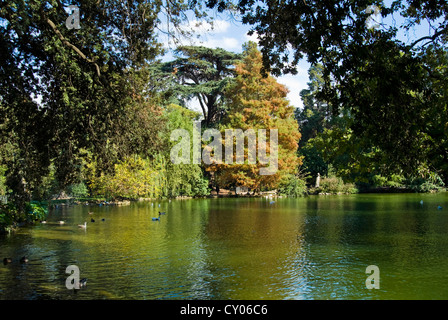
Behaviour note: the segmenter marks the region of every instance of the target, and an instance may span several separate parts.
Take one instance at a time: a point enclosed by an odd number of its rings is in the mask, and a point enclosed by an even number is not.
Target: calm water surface
[[[0,238],[0,258],[13,257],[13,263],[6,265],[0,264],[0,299],[448,299],[448,193],[435,194],[382,194],[312,197],[297,199],[278,199],[271,205],[267,199],[201,199],[135,203],[128,207],[105,206],[75,206],[56,209],[49,214],[47,223],[21,229],[16,233]],[[70,265],[78,265],[82,278],[88,278],[87,288],[75,292],[65,288],[66,267]],[[367,290],[365,284],[368,265],[377,265],[380,271],[380,290]],[[168,212],[160,221],[151,221],[159,210]],[[26,254],[30,262],[22,265],[18,260]],[[87,221],[87,230],[81,230],[76,226]],[[58,220],[66,220],[66,225],[59,225]]]

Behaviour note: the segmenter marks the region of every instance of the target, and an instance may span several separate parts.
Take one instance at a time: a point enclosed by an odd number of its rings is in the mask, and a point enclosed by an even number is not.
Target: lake
[[[5,265],[0,262],[0,299],[251,299],[448,299],[448,193],[433,194],[366,194],[273,199],[259,198],[226,198],[139,202],[126,206],[78,206],[62,207],[50,211],[46,224],[24,227],[13,233],[0,239],[0,258],[12,257],[12,263]],[[66,289],[66,267],[75,264],[79,269],[81,278],[88,278],[87,287],[79,290]],[[366,289],[366,268],[371,265],[377,266],[379,271],[379,289]],[[159,221],[152,221],[152,217],[158,216],[158,211],[166,212]],[[29,263],[19,263],[21,256],[28,256]],[[77,227],[87,221],[86,231]],[[59,225],[58,220],[65,220],[65,225]]]

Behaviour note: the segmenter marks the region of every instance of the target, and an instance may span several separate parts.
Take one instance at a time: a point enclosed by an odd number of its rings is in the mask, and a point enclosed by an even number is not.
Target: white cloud
[[[222,20],[216,20],[211,23],[204,21],[195,20],[191,20],[185,27],[182,27],[186,30],[189,30],[195,32],[195,34],[203,35],[209,33],[217,34],[218,33],[223,33],[227,32],[229,27],[230,27],[230,23],[228,21]]]
[[[278,82],[285,85],[289,90],[287,97],[292,105],[296,108],[303,108],[303,104],[300,95],[300,91],[307,88],[308,76],[307,71],[300,67],[299,66],[297,75],[284,75],[277,78]]]
[[[252,41],[258,44],[259,42],[258,37],[257,39],[258,35],[255,31],[252,35],[248,35],[246,32],[245,37],[246,41]]]
[[[226,37],[220,38],[215,37],[199,42],[200,45],[211,48],[221,48],[230,51],[238,49],[240,49],[241,45],[239,41],[235,38],[230,37]]]

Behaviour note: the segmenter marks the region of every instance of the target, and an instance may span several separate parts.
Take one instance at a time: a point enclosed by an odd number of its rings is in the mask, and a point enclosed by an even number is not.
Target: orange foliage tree
[[[223,162],[210,165],[206,169],[214,173],[215,182],[219,188],[228,188],[240,186],[246,187],[254,191],[275,189],[286,175],[295,173],[298,167],[302,162],[297,153],[298,143],[301,136],[297,122],[294,117],[294,110],[287,99],[288,89],[269,74],[266,76],[262,76],[262,56],[254,42],[249,42],[244,45],[243,59],[235,66],[236,77],[227,89],[225,94],[228,105],[228,113],[221,124],[220,129],[222,137],[223,150],[224,150],[226,129],[240,129],[244,130],[253,129],[257,137],[257,148],[260,141],[259,129],[266,129],[266,150],[268,155],[270,148],[270,133],[272,129],[278,129],[278,170],[272,175],[260,175],[260,167],[268,167],[259,161],[258,154],[256,164],[251,164],[248,160],[248,140],[244,144],[244,163],[240,164]]]

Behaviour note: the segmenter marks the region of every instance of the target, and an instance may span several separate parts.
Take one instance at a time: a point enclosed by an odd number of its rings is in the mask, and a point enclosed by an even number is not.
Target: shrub
[[[294,175],[290,174],[285,177],[281,182],[278,189],[278,193],[282,195],[290,196],[295,197],[299,197],[304,195],[307,193],[306,180]]]
[[[73,184],[68,187],[67,188],[67,193],[72,196],[72,197],[77,198],[87,197],[89,194],[87,186],[82,182],[81,182],[77,184]]]
[[[29,203],[28,202],[26,209],[26,220],[29,221],[40,220],[44,220],[46,217],[48,213],[48,209],[47,209],[46,205],[43,204],[37,201],[33,201]]]
[[[37,220],[44,220],[48,213],[47,206],[37,201],[33,201],[25,204],[25,212],[20,212],[14,203],[10,202],[6,204],[0,204],[0,233],[8,230],[12,227],[17,223],[24,222],[31,222]]]
[[[331,176],[329,177],[325,177],[321,179],[320,184],[320,191],[324,193],[357,193],[358,191],[354,184],[348,183],[344,183],[344,182],[341,177]]]
[[[413,190],[417,192],[424,192],[439,191],[443,190],[445,185],[442,179],[437,173],[431,172],[425,177],[413,177],[409,178],[407,182],[409,187]]]

